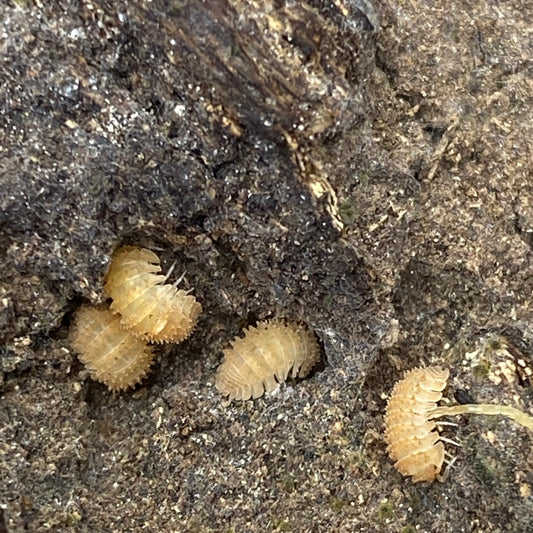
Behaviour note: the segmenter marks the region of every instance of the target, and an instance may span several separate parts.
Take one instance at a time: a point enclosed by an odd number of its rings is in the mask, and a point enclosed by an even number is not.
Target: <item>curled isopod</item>
[[[115,253],[105,279],[104,291],[112,300],[111,309],[121,315],[121,323],[132,331],[135,335],[152,342],[180,342],[190,334],[195,325],[202,308],[194,297],[170,284],[165,283],[167,277],[161,274],[160,260],[157,255],[148,249],[129,246],[124,246]]]
[[[441,480],[445,477],[440,474],[445,458],[444,441],[454,444],[456,443],[439,435],[434,419],[444,416],[464,414],[505,415],[533,432],[533,416],[508,405],[486,404],[466,404],[446,406],[438,406],[437,402],[442,398],[442,392],[446,386],[450,371],[437,367],[416,368],[407,372],[402,380],[395,385],[388,402],[384,419],[386,441],[391,459],[395,462],[395,466],[403,475],[411,476],[414,482]]]
[[[92,378],[107,385],[111,391],[116,391],[129,388],[140,382],[148,373],[153,360],[153,353],[151,348],[141,339],[122,327],[120,323],[120,316],[113,313],[108,309],[83,306],[76,312],[70,332],[70,341],[73,348],[79,353],[79,357],[89,370]]]
[[[260,397],[264,392],[270,392],[286,379],[292,367],[292,377],[305,377],[319,359],[319,347],[315,335],[306,328],[298,324],[293,324],[278,320],[259,322],[256,327],[246,329],[244,337],[233,340],[230,348],[224,350],[224,359],[217,371],[215,385],[220,392],[229,396],[230,400],[235,399],[243,400]]]

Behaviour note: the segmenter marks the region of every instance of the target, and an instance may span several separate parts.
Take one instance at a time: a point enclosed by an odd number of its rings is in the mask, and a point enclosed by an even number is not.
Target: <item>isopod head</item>
[[[290,323],[280,320],[259,322],[256,327],[251,327],[244,331],[244,337],[235,339],[224,353],[223,361],[217,371],[215,384],[218,390],[233,399],[243,400],[260,397],[265,392],[270,392],[287,379],[290,370],[292,369],[292,377],[305,377],[320,358],[318,342],[315,335],[302,325]]]
[[[151,347],[122,326],[120,322],[120,316],[113,313],[108,309],[83,306],[76,312],[70,331],[70,343],[78,354],[80,359],[88,369],[92,378],[107,385],[110,390],[115,391],[123,390],[134,386],[141,381],[148,373],[153,360],[153,353]]]
[[[161,274],[160,260],[157,255],[148,249],[129,246],[124,246],[115,253],[105,279],[104,291],[113,300],[110,308],[121,316],[121,323],[139,337],[151,342],[181,342],[192,332],[202,308],[194,297],[170,284],[165,283],[166,277]]]

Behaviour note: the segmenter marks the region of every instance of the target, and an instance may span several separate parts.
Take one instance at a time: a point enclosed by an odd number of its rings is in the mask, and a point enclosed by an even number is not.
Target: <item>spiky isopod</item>
[[[433,481],[440,472],[443,464],[445,451],[439,435],[435,430],[436,424],[428,419],[430,412],[435,409],[445,387],[449,374],[448,370],[437,367],[417,368],[406,373],[403,380],[399,381],[394,388],[389,399],[384,419],[386,440],[390,456],[395,462],[395,467],[404,475],[412,476],[413,481]]]
[[[511,406],[490,404],[468,404],[449,406],[437,406],[437,402],[442,398],[442,392],[446,387],[449,371],[438,367],[428,367],[426,368],[416,368],[407,372],[402,380],[395,385],[388,402],[384,419],[386,441],[390,456],[395,462],[395,466],[403,475],[412,476],[413,482],[442,480],[441,472],[445,454],[443,441],[453,442],[443,438],[435,431],[436,423],[432,420],[444,416],[463,414],[503,415],[509,417],[533,432],[533,417]]]
[[[70,332],[70,341],[73,348],[79,353],[79,357],[89,370],[92,378],[107,385],[111,391],[116,391],[129,388],[140,382],[148,374],[153,358],[152,349],[142,340],[120,325],[120,316],[113,313],[108,309],[83,306],[76,313]]]
[[[105,279],[104,291],[112,300],[111,309],[121,315],[121,323],[132,331],[135,335],[152,342],[181,342],[190,334],[195,325],[202,308],[193,296],[188,295],[186,291],[179,290],[173,285],[164,283],[168,277],[156,274],[161,272],[160,261],[157,255],[148,249],[129,246],[124,246],[115,253]]]
[[[224,350],[224,359],[217,371],[215,385],[220,392],[229,396],[230,400],[234,399],[243,400],[260,397],[264,392],[270,392],[286,379],[292,367],[292,377],[305,377],[319,359],[319,349],[316,337],[306,327],[277,320],[261,322],[255,327],[248,327],[243,338],[236,338],[228,349]]]

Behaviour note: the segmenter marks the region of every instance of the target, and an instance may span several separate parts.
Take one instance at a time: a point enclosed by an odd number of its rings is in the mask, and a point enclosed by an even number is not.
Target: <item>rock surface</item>
[[[90,0],[53,2],[11,0],[0,5],[0,260],[0,532],[41,531],[383,532],[531,531],[533,472],[532,434],[508,421],[462,417],[442,434],[463,444],[450,452],[458,458],[445,484],[414,485],[395,470],[385,451],[382,418],[387,395],[405,370],[426,362],[451,368],[447,400],[507,403],[532,412],[533,291],[533,147],[530,2],[467,1],[448,9],[434,2],[385,1],[375,10],[367,0],[284,2],[245,0],[167,2]],[[122,244],[146,245],[159,252],[166,270],[176,261],[174,280],[184,271],[183,288],[191,289],[204,307],[196,332],[183,344],[161,347],[153,372],[141,387],[116,396],[90,378],[67,341],[70,318],[79,304],[104,302],[102,283],[113,249]],[[213,384],[223,347],[245,327],[273,316],[301,320],[316,332],[323,348],[323,362],[307,380],[282,385],[279,391],[254,401],[225,403]]]

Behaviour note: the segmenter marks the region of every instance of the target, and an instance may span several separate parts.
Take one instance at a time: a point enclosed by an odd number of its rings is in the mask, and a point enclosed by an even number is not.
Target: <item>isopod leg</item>
[[[445,466],[444,470],[440,473],[436,475],[436,479],[440,482],[444,482],[449,477],[450,471],[453,467],[453,466],[457,459],[457,457],[452,457],[450,461],[445,461]],[[448,455],[450,454],[445,454]]]
[[[455,446],[459,447],[463,446],[461,444],[451,439],[449,439],[445,437],[440,436],[440,440],[446,442]]]

